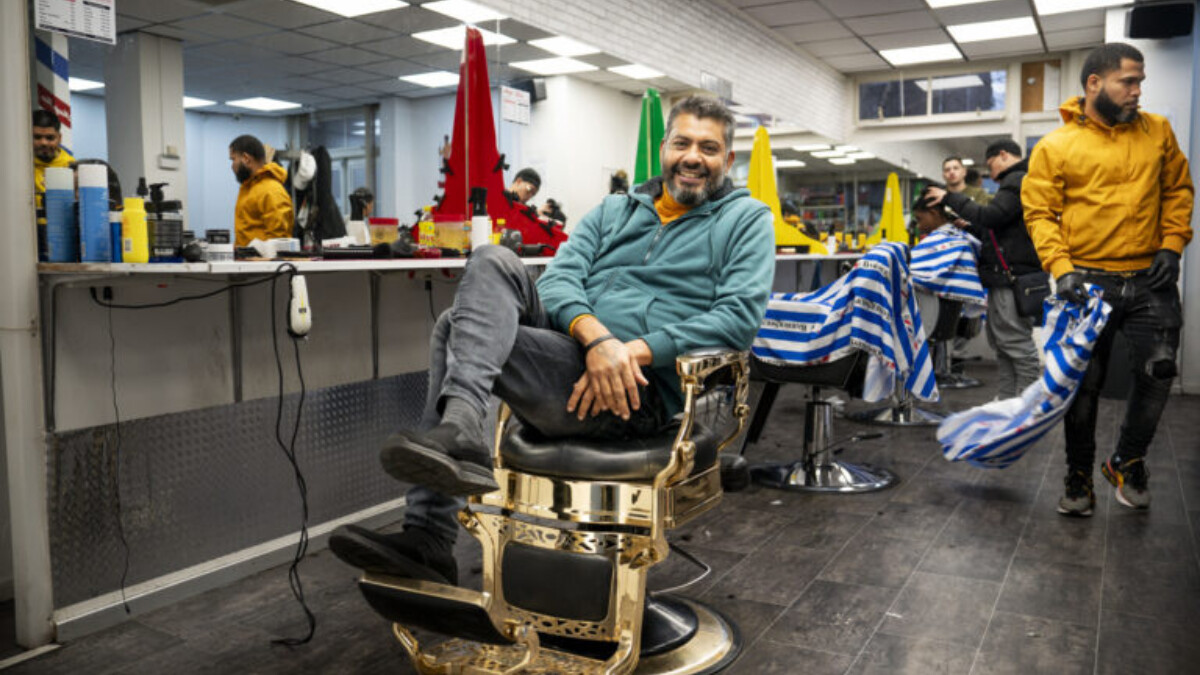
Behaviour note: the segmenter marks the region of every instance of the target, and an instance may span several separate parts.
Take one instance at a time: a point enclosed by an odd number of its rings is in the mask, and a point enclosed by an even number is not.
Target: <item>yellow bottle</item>
[[[128,263],[149,263],[148,233],[143,199],[138,197],[124,198],[124,209],[122,217],[122,261]]]

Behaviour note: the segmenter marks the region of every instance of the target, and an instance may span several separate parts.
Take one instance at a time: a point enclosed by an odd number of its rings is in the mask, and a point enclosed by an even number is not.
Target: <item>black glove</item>
[[[1148,273],[1148,278],[1151,289],[1159,289],[1176,283],[1178,279],[1180,270],[1180,255],[1168,249],[1161,249],[1156,254]]]
[[[1086,305],[1088,297],[1084,284],[1084,278],[1082,274],[1078,272],[1073,271],[1064,274],[1056,280],[1057,295],[1061,298],[1067,301]]]

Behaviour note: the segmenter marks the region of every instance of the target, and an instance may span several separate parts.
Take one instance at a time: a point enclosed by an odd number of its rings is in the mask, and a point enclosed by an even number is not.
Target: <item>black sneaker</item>
[[[1147,509],[1150,504],[1150,494],[1148,488],[1148,470],[1145,465],[1144,458],[1136,457],[1122,462],[1117,456],[1112,456],[1102,466],[1102,473],[1115,488],[1115,496],[1117,501],[1124,506],[1135,509]]]
[[[387,473],[398,480],[424,486],[447,495],[464,496],[482,494],[498,490],[499,486],[494,477],[492,457],[486,447],[452,424],[443,423],[424,433],[406,431],[398,432],[389,438],[380,455],[381,464]]]
[[[329,548],[343,562],[368,572],[422,580],[452,585],[457,585],[457,565],[450,542],[421,527],[408,526],[400,533],[382,534],[354,525],[346,525],[338,528],[330,535]]]
[[[1068,516],[1077,517],[1092,517],[1095,502],[1092,476],[1080,470],[1071,470],[1064,479],[1065,491],[1064,496],[1060,498],[1057,509],[1058,513]]]

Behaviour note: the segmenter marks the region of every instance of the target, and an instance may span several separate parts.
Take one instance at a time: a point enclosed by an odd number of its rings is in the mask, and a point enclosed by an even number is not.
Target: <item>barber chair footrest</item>
[[[787,463],[755,465],[750,472],[755,482],[768,487],[793,491],[855,493],[875,491],[889,487],[897,483],[898,479],[891,471],[866,464],[856,464],[840,460],[832,460],[829,464],[808,466],[802,461]]]

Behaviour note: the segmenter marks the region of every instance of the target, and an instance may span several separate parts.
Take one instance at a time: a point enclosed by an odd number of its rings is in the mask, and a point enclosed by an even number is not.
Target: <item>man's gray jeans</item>
[[[1034,323],[1033,319],[1019,315],[1013,289],[1009,287],[988,288],[986,331],[988,343],[996,354],[999,367],[997,389],[1001,399],[1016,397],[1029,385],[1039,378],[1041,369],[1038,353],[1032,335]]]

